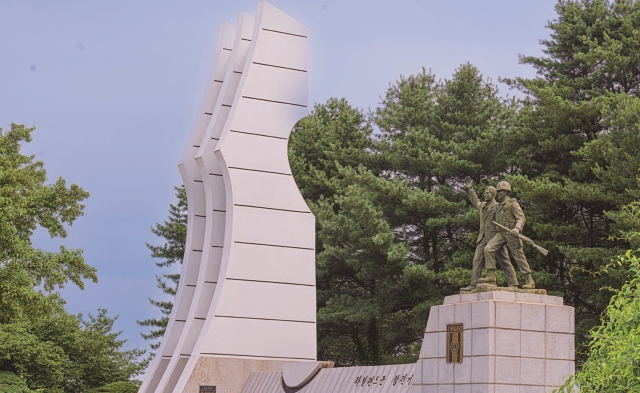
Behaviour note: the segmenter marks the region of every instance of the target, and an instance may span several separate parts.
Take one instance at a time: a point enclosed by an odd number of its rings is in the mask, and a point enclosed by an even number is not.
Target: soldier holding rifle
[[[502,229],[493,238],[489,240],[484,250],[485,264],[487,271],[487,277],[482,281],[495,283],[496,259],[496,255],[506,244],[509,248],[511,253],[526,281],[522,288],[525,289],[535,289],[535,283],[531,276],[531,271],[523,250],[523,244],[522,240],[519,236],[524,226],[525,220],[524,214],[520,206],[516,200],[509,197],[508,195],[511,190],[510,184],[505,181],[500,181],[496,187],[497,192],[496,199],[498,202],[495,215],[495,221]]]
[[[493,277],[481,278],[484,263],[484,250],[489,241],[495,236],[498,231],[494,222],[496,211],[498,204],[495,199],[496,195],[496,189],[490,186],[485,188],[483,196],[484,202],[480,202],[477,195],[473,189],[473,181],[467,177],[465,185],[468,191],[470,200],[473,205],[480,213],[480,228],[478,236],[476,249],[474,254],[471,281],[469,286],[461,289],[461,292],[469,292],[476,289],[477,284],[485,282],[495,284],[495,262],[494,265]],[[518,284],[515,271],[507,253],[506,247],[502,246],[497,252],[497,258],[505,274],[509,286],[517,288]]]

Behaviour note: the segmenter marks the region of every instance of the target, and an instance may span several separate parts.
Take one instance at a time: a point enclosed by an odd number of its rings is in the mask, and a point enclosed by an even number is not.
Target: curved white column
[[[213,154],[232,105],[243,68],[253,29],[254,17],[247,13],[242,13],[239,17],[231,47],[233,49],[230,57],[225,65],[223,76],[216,80],[223,81],[218,91],[217,98],[206,132],[199,134],[200,142],[189,157],[189,166],[198,172],[198,178],[202,180],[206,216],[203,231],[202,262],[199,266],[192,304],[186,319],[186,325],[177,344],[172,358],[158,386],[158,391],[172,392],[190,357],[208,314],[217,284],[223,248],[226,210],[224,185],[221,170],[217,158]],[[202,158],[201,150],[204,154],[205,159]]]
[[[200,270],[203,251],[207,212],[203,180],[194,157],[202,142],[213,116],[222,86],[228,63],[232,55],[233,41],[235,34],[235,27],[228,23],[223,23],[220,28],[215,49],[213,65],[193,130],[178,167],[182,178],[187,198],[187,236],[180,280],[167,327],[159,348],[145,376],[140,392],[155,392],[179,348],[178,344],[183,336],[189,313],[192,307]],[[218,192],[224,195],[223,189]]]
[[[278,369],[285,360],[316,360],[315,243],[315,220],[296,186],[288,163],[287,146],[289,134],[297,121],[307,115],[308,75],[307,28],[268,3],[261,2],[255,18],[245,13],[240,15],[237,30],[226,24],[221,27],[212,74],[190,142],[180,166],[188,197],[189,217],[186,253],[176,303],[161,348],[144,382],[140,392],[192,392],[201,384],[239,388],[250,371]]]
[[[308,79],[307,28],[269,4],[264,2],[259,5],[253,39],[236,98],[216,152],[222,166],[226,194],[227,216],[221,273],[214,301],[213,318],[207,335],[202,338],[201,353],[222,356],[239,356],[255,358],[315,360],[315,220],[299,192],[292,176],[288,161],[287,148],[289,134],[296,122],[307,114],[307,89]]]

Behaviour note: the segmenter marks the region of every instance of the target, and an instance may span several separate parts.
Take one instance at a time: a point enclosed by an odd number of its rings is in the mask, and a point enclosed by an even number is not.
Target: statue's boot
[[[477,285],[473,283],[472,283],[468,286],[460,289],[461,292],[469,292],[475,290]]]
[[[496,285],[496,276],[495,269],[490,269],[492,270],[487,270],[487,272],[486,277],[478,279],[478,283],[483,283]]]
[[[528,274],[524,274],[525,282],[525,284],[521,287],[524,289],[534,289],[535,287],[535,283],[530,273]]]
[[[519,289],[519,284],[516,276],[515,275],[514,273],[513,275],[507,274],[505,271],[505,276],[506,274],[508,288],[513,289]]]
[[[519,284],[515,271],[512,267],[511,269],[503,269],[507,282],[508,287],[513,289],[517,289],[519,288]]]

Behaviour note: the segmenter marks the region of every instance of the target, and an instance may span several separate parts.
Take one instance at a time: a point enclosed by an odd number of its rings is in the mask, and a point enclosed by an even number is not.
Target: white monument
[[[186,250],[174,306],[161,344],[143,382],[140,393],[203,393],[307,393],[546,393],[559,386],[574,370],[574,308],[562,305],[562,298],[537,294],[495,291],[449,296],[442,306],[432,306],[418,363],[364,367],[332,368],[332,362],[316,362],[315,219],[299,192],[289,166],[287,154],[288,137],[296,122],[307,115],[308,74],[307,28],[268,3],[261,2],[255,18],[245,12],[239,16],[237,28],[225,23],[220,28],[212,71],[188,146],[179,166],[187,194],[188,214]]]
[[[287,152],[288,137],[296,122],[307,115],[308,73],[307,28],[267,2],[261,2],[255,18],[247,13],[240,14],[236,28],[225,22],[220,29],[211,74],[189,143],[179,167],[187,194],[188,212],[186,251],[173,310],[160,347],[148,370],[140,392],[199,392],[201,387],[216,386],[217,393],[239,392],[251,371],[282,370],[284,361],[314,361],[316,357],[315,219],[298,190],[289,166]]]

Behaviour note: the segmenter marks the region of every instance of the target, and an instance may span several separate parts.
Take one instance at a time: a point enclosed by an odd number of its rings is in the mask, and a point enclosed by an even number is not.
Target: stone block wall
[[[412,388],[414,393],[545,393],[558,387],[575,370],[574,355],[574,308],[563,305],[561,297],[496,291],[492,292],[448,296],[443,305],[432,307],[427,326]],[[446,363],[446,326],[453,323],[463,323],[463,363]]]

